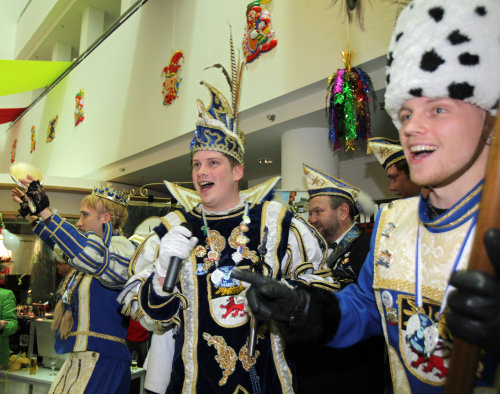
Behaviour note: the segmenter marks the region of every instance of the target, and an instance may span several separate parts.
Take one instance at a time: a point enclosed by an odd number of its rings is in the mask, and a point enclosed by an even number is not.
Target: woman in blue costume
[[[120,230],[127,217],[127,197],[108,187],[96,187],[91,194],[83,198],[81,205],[81,215],[75,227],[49,208],[49,200],[41,184],[31,178],[22,181],[29,186],[26,194],[36,207],[35,218],[31,213],[26,196],[18,189],[13,190],[14,200],[21,204],[20,214],[34,224],[34,233],[52,248],[57,245],[68,257],[68,262],[75,270],[65,277],[61,288],[62,298],[56,306],[52,328],[57,330],[55,349],[58,354],[69,354],[59,373],[56,377],[50,389],[50,393],[94,393],[98,392],[115,393],[128,392],[130,384],[130,369],[129,365],[131,358],[126,342],[128,319],[121,315],[116,298],[129,277],[128,270],[129,261],[135,251],[136,245],[120,234]]]

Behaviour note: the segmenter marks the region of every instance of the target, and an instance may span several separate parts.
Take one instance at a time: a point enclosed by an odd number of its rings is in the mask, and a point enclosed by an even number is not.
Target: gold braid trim
[[[118,337],[106,334],[104,334],[88,331],[74,331],[69,334],[69,336],[79,336],[77,335],[96,337],[102,339],[104,339],[121,343],[126,345],[126,340],[123,338]]]

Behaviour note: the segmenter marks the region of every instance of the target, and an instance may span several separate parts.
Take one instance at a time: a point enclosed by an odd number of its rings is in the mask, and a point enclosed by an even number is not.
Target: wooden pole
[[[470,257],[469,269],[483,271],[495,276],[495,271],[488,258],[483,240],[485,232],[490,228],[500,228],[500,117],[496,122],[489,154],[485,180],[482,193],[479,213],[475,236]],[[467,394],[472,393],[479,359],[480,348],[458,338],[454,338],[453,351],[444,392],[446,394]]]

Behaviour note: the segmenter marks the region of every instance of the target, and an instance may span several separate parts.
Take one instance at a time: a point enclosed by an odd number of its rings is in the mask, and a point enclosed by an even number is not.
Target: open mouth
[[[214,186],[214,184],[213,182],[205,181],[203,182],[199,182],[199,186],[201,191],[206,191],[210,189]]]
[[[414,159],[419,160],[424,158],[431,154],[436,150],[437,150],[437,147],[432,145],[415,145],[410,147],[410,151]]]

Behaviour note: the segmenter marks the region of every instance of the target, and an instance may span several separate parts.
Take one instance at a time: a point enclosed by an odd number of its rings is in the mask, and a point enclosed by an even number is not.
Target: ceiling
[[[87,48],[80,49],[80,32],[83,13],[89,7],[103,10],[105,14],[104,25],[104,31],[110,26],[120,17],[121,9],[121,0],[59,0],[40,27],[30,40],[29,49],[23,48],[20,53],[13,56],[18,60],[51,60],[52,56],[52,50],[55,43],[62,43],[72,47],[72,57],[76,57]],[[14,24],[20,19],[32,0],[0,0],[0,8],[3,14],[3,18]]]

